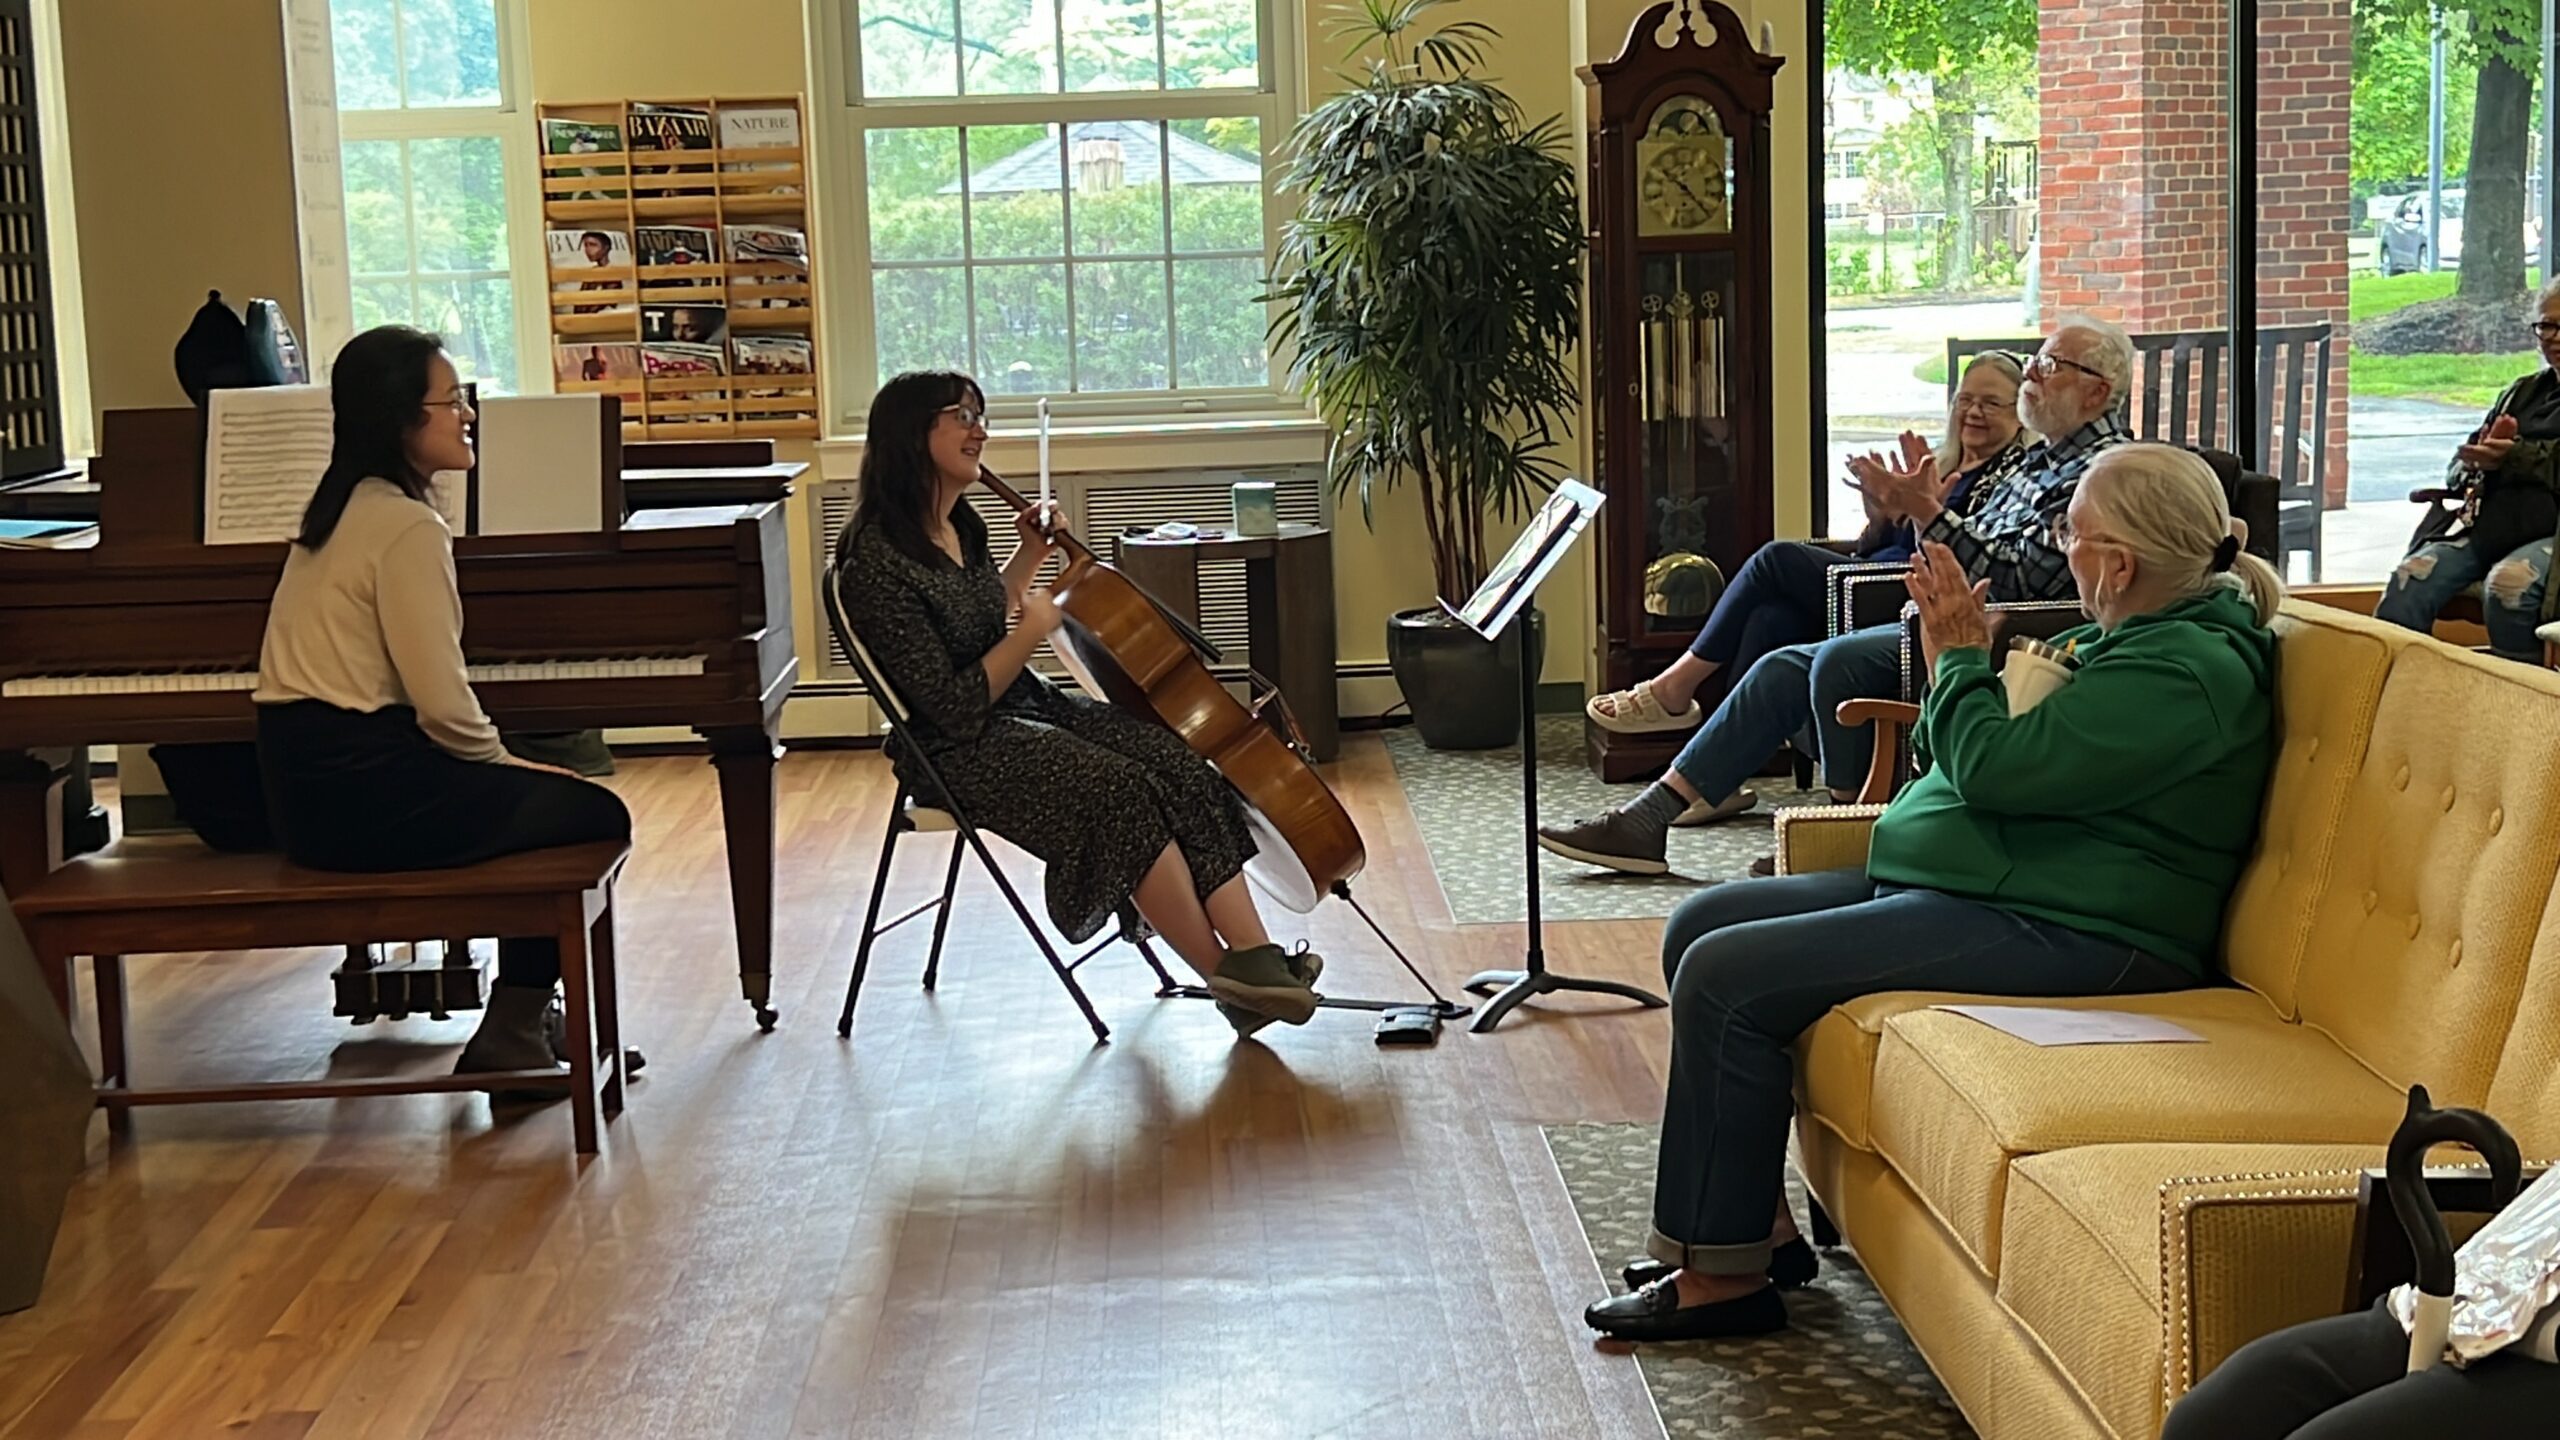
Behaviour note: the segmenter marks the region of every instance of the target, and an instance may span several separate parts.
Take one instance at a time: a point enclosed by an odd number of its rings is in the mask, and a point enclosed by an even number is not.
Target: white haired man
[[[2049,438],[2019,453],[2006,469],[1977,483],[1981,498],[1967,517],[1946,509],[1938,497],[1936,457],[1910,440],[1897,460],[1871,455],[1850,466],[1859,487],[1887,517],[1911,522],[1922,541],[1945,545],[1994,602],[2063,599],[2074,593],[2066,557],[2052,527],[2094,456],[2131,438],[2118,418],[2130,389],[2135,357],[2124,331],[2103,321],[2075,319],[2062,323],[2026,367],[2017,405],[2024,425]],[[1667,832],[1673,821],[1701,802],[1726,815],[1749,806],[1741,784],[1809,723],[1818,735],[1823,775],[1836,796],[1847,798],[1867,771],[1873,738],[1864,727],[1843,727],[1835,717],[1842,700],[1891,697],[1898,689],[1900,626],[1892,623],[1770,652],[1754,664],[1689,740],[1666,773],[1625,805],[1578,823],[1540,827],[1540,845],[1566,858],[1633,874],[1665,874]]]

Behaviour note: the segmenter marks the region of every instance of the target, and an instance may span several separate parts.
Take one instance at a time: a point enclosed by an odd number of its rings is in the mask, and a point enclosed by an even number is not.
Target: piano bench
[[[71,964],[78,955],[92,957],[103,1076],[95,1097],[119,1133],[134,1106],[467,1091],[565,1090],[577,1152],[595,1152],[600,1112],[607,1121],[622,1109],[622,1075],[614,965],[612,889],[629,851],[621,841],[544,849],[457,869],[349,875],[307,870],[271,854],[220,854],[190,837],[129,837],[107,850],[68,862],[11,900],[60,1010],[71,1013]],[[267,1082],[141,1090],[130,1083],[123,956],[131,954],[321,947],[440,934],[554,936],[559,940],[570,1051],[570,1072],[528,1071]]]

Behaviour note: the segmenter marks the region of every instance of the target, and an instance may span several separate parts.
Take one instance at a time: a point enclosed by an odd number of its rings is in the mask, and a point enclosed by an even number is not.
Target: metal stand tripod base
[[[1445,1022],[1463,1018],[1472,1012],[1470,1007],[1443,1000],[1427,1003],[1404,1000],[1386,1000],[1332,996],[1318,996],[1317,1008],[1366,1011],[1378,1013],[1408,1010],[1427,1010]],[[1214,1001],[1218,997],[1203,986],[1188,984],[1173,984],[1159,989],[1155,994],[1162,999],[1190,999]]]
[[[1665,1008],[1667,1001],[1636,986],[1619,982],[1581,979],[1559,975],[1541,968],[1534,970],[1486,970],[1465,981],[1464,990],[1482,996],[1493,996],[1469,1028],[1473,1034],[1489,1032],[1514,1008],[1534,996],[1563,992],[1606,994],[1635,1001],[1645,1008]]]

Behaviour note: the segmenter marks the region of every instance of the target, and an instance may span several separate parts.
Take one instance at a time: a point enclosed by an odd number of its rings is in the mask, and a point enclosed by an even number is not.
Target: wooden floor
[[[784,761],[775,1035],[760,1036],[737,996],[714,785],[700,760],[638,760],[616,780],[642,827],[620,918],[625,1036],[650,1062],[598,1157],[578,1163],[558,1106],[495,1124],[478,1096],[148,1110],[115,1147],[98,1124],[42,1304],[0,1322],[0,1437],[51,1440],[344,1437],[1220,1436],[1632,1436],[1659,1433],[1631,1358],[1596,1350],[1578,1316],[1601,1283],[1535,1127],[1658,1115],[1666,1022],[1580,997],[1522,1011],[1489,1037],[1450,1028],[1435,1049],[1378,1049],[1366,1017],[1332,1012],[1241,1046],[1206,1004],[1156,1001],[1133,953],[1106,954],[1084,972],[1114,1039],[1099,1048],[983,878],[968,879],[937,994],[916,985],[926,936],[915,926],[882,943],[850,1043],[832,1030],[891,791],[876,753],[801,753]],[[467,1021],[351,1027],[328,1016],[325,955],[149,958],[133,965],[141,1080],[446,1065]],[[1334,774],[1371,847],[1362,898],[1443,987],[1519,954],[1518,927],[1453,927],[1381,746],[1355,738]],[[1347,908],[1278,923],[1314,940],[1336,993],[1395,993],[1411,984]],[[1550,963],[1570,972],[1657,980],[1653,921],[1552,927]],[[901,863],[893,904],[938,884],[941,840]]]

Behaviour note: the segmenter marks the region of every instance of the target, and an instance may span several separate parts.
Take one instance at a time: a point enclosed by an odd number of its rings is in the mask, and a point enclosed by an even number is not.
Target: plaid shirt
[[[2065,509],[2076,485],[2097,453],[2133,438],[2111,411],[2057,441],[2049,440],[2019,451],[2007,466],[1977,482],[1969,517],[1945,509],[1922,531],[1922,538],[1946,545],[1973,580],[1990,580],[1992,602],[2069,599],[2075,591],[2064,553],[2052,544],[2051,517]]]

